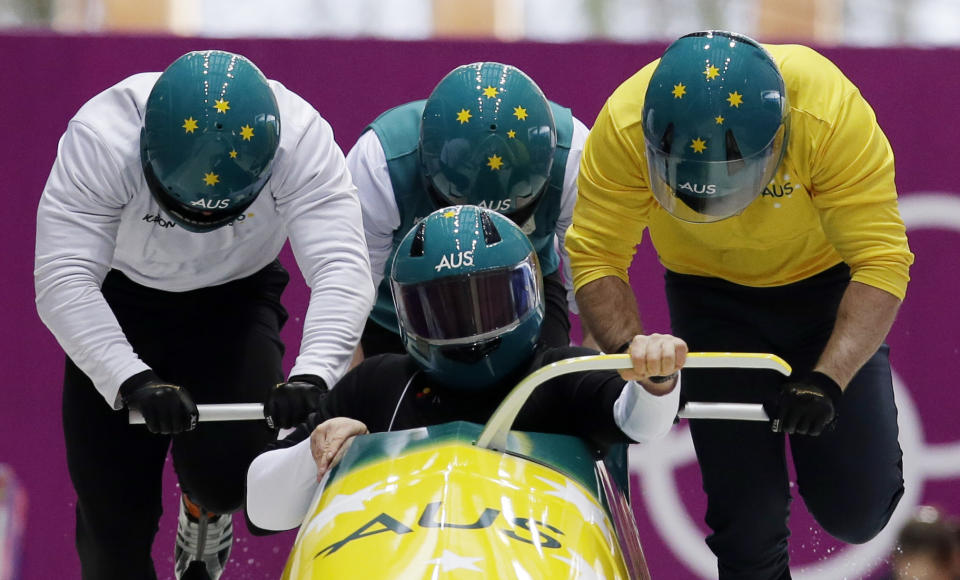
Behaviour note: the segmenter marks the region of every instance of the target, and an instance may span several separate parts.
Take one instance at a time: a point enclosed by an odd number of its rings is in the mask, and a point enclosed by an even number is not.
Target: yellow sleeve
[[[909,267],[914,259],[909,249],[904,225],[898,209],[893,152],[876,119],[874,112],[853,84],[829,62],[827,67],[839,77],[840,105],[826,137],[812,158],[812,200],[819,213],[822,226],[827,238],[850,267],[853,280],[887,291],[903,300],[909,279]]]
[[[646,185],[643,135],[639,122],[620,127],[614,114],[614,94],[601,111],[584,146],[578,180],[578,198],[566,237],[566,246],[573,274],[575,290],[592,281],[607,276],[616,276],[629,283],[627,272],[643,234],[653,199]],[[639,121],[639,105],[636,114]]]

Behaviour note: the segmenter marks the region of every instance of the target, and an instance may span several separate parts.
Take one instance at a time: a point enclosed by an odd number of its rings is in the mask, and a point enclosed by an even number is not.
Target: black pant
[[[815,437],[799,435],[789,437],[799,492],[811,514],[826,531],[843,542],[862,543],[872,539],[886,524],[903,493],[902,462],[887,345],[882,346],[848,385],[841,402],[836,429]],[[706,520],[712,531],[706,542],[719,560],[720,579],[789,579],[787,540],[790,495],[783,434],[771,433],[769,423],[710,420],[696,420],[689,423],[708,500]],[[791,364],[795,376],[812,370],[833,328],[839,301],[849,282],[849,271],[843,264],[804,281],[779,288],[749,288],[714,279],[666,273],[666,290],[674,334],[686,340],[691,351],[741,351],[777,353]],[[773,403],[784,377],[769,370],[684,370],[682,387],[687,400]]]
[[[540,341],[550,346],[570,346],[570,323],[566,289],[563,284],[559,271],[544,277],[545,309],[545,314],[540,337]],[[360,341],[365,357],[371,357],[378,354],[389,353],[397,353],[402,354],[406,352],[399,334],[399,329],[389,330],[368,318]]]
[[[276,434],[261,422],[202,422],[195,430],[172,437],[150,434],[143,425],[129,425],[126,411],[114,412],[88,379],[68,357],[64,379],[63,416],[68,468],[78,497],[76,539],[84,580],[156,579],[150,551],[161,514],[162,471],[171,441],[174,464],[182,490],[204,509],[227,514],[241,508],[247,465]],[[110,271],[101,289],[135,351],[162,379],[187,389],[196,403],[263,402],[271,387],[282,380],[283,345],[278,334],[288,315],[279,300],[289,277],[277,261],[249,278],[214,287],[181,293],[163,292],[135,284],[118,271]]]

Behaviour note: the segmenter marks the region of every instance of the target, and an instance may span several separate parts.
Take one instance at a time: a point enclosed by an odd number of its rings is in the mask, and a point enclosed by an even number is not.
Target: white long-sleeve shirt
[[[311,291],[300,351],[291,374],[316,374],[332,387],[347,369],[373,301],[374,293],[357,194],[329,124],[305,101],[276,81],[269,81],[279,105],[282,133],[271,177],[254,203],[230,225],[205,233],[191,233],[176,225],[162,212],[147,187],[141,166],[139,141],[146,100],[160,73],[142,73],[128,78],[89,100],[69,123],[39,203],[34,278],[38,313],[70,358],[89,376],[108,404],[119,409],[118,390],[124,379],[149,368],[137,355],[99,291],[108,270],[117,269],[138,284],[165,291],[180,292],[221,284],[251,275],[275,260],[288,237],[298,264]]]
[[[395,231],[402,226],[398,205],[389,173],[385,152],[375,132],[370,130],[364,132],[347,154],[346,159],[349,170],[358,189],[362,207],[365,232],[374,284],[378,285],[386,273],[387,263],[393,247]],[[589,130],[583,123],[574,117],[572,138],[565,169],[560,212],[556,225],[557,249],[563,270],[569,310],[578,314],[572,283],[572,275],[565,247],[566,232],[572,221],[573,210],[577,197],[577,178],[581,155]]]

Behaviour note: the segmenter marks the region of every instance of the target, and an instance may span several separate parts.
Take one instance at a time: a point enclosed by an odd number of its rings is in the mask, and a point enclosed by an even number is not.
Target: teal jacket
[[[418,154],[420,122],[425,100],[418,100],[398,106],[383,113],[366,128],[375,133],[385,154],[390,179],[401,223],[393,233],[393,247],[384,268],[383,277],[377,289],[377,296],[370,318],[388,330],[399,333],[398,323],[389,285],[389,269],[398,245],[406,233],[421,219],[438,208],[424,189]],[[561,211],[565,175],[574,129],[574,120],[570,110],[551,102],[557,133],[557,147],[547,188],[532,217],[523,227],[537,251],[544,276],[558,271],[560,259],[555,248],[556,230]]]

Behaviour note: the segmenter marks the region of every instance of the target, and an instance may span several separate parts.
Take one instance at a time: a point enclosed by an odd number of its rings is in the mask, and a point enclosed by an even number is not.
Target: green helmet
[[[421,166],[426,188],[440,207],[461,204],[473,204],[503,213],[522,224],[533,211],[547,186],[556,148],[556,129],[550,105],[537,85],[523,72],[510,66],[492,62],[481,62],[458,67],[443,78],[426,101],[422,117],[419,148]]]
[[[227,224],[243,212],[253,203],[269,177],[280,138],[280,121],[277,101],[265,77],[257,67],[243,56],[221,51],[189,52],[175,61],[161,74],[148,97],[141,136],[141,162],[149,189],[163,210],[181,227],[194,232],[210,231]]]
[[[652,75],[645,97],[642,119],[651,191],[664,209],[680,220],[701,223],[717,221],[740,213],[758,196],[773,177],[786,148],[789,110],[783,78],[769,53],[751,38],[723,31],[706,31],[683,36],[668,47]]]
[[[399,245],[392,265],[390,281],[402,339],[407,351],[428,374],[452,388],[477,389],[492,385],[515,370],[531,356],[539,338],[544,312],[542,279],[537,255],[529,239],[516,224],[494,211],[468,205],[444,208],[434,211],[408,232]]]

